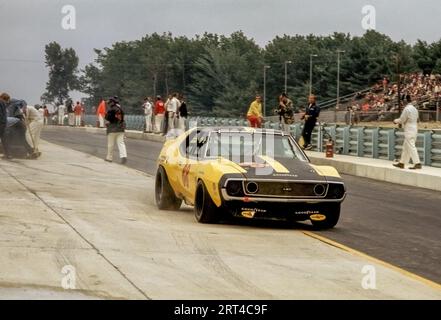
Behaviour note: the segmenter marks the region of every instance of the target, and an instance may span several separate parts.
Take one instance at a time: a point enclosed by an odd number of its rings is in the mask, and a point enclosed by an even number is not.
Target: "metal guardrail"
[[[341,125],[327,125],[323,126],[316,126],[312,135],[313,151],[324,151],[325,139],[325,132],[334,140],[334,151],[338,154],[389,160],[393,160],[400,157],[404,135],[401,129],[377,127],[372,127]],[[421,160],[426,166],[441,167],[441,130],[420,130],[417,139],[417,147]],[[244,119],[204,117],[189,117],[189,124],[196,124],[201,127],[212,126],[248,126],[248,121]],[[127,129],[140,131],[144,130],[144,117],[141,115],[126,115],[126,123]],[[296,123],[289,126],[289,131],[297,141],[300,137],[303,128],[301,123]],[[271,121],[266,121],[263,127],[271,129],[281,129],[279,122]],[[96,126],[96,116],[92,115],[85,115],[85,121],[86,125]]]

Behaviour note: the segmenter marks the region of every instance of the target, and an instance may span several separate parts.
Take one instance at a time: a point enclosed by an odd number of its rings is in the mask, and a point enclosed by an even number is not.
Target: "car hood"
[[[292,181],[301,180],[303,181],[307,180],[314,181],[327,181],[326,177],[318,170],[308,162],[303,161],[296,159],[292,159],[264,156],[256,156],[253,162],[248,162],[236,163],[243,169],[242,173],[247,180],[254,179],[289,180]]]

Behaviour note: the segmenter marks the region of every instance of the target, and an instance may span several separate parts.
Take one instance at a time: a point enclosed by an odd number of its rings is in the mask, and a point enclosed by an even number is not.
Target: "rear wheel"
[[[312,224],[315,228],[320,230],[324,229],[328,229],[332,228],[338,223],[340,215],[340,211],[341,205],[339,204],[335,204],[337,205],[327,206],[323,211],[322,215],[324,215],[326,219],[322,220],[316,220],[310,219]]]
[[[215,223],[219,221],[219,210],[212,200],[203,182],[199,181],[197,186],[195,198],[195,205],[194,207],[196,220],[201,223]]]
[[[156,175],[155,186],[155,197],[157,205],[160,210],[178,210],[182,204],[182,200],[177,197],[176,196],[170,184],[166,173],[163,167],[159,167]]]

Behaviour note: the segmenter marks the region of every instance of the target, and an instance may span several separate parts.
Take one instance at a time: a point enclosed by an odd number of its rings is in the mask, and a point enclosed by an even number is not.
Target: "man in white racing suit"
[[[397,168],[404,169],[405,164],[407,164],[411,158],[414,166],[408,169],[421,169],[422,167],[416,146],[416,141],[418,133],[418,122],[419,116],[418,111],[412,103],[411,96],[407,94],[406,99],[407,103],[408,103],[402,112],[400,118],[394,120],[394,124],[399,124],[403,127],[404,131],[404,140],[400,162],[392,164]]]

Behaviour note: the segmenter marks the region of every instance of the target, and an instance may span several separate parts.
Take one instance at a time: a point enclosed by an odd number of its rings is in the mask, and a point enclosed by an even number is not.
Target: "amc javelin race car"
[[[214,223],[228,216],[241,217],[251,219],[279,219],[295,221],[310,220],[314,226],[321,229],[332,228],[337,224],[340,214],[340,206],[346,195],[345,185],[337,171],[332,167],[312,165],[303,151],[292,137],[276,130],[241,128],[194,128],[173,139],[166,141],[159,156],[155,187],[155,195],[158,208],[162,210],[179,210],[183,200],[186,204],[194,206],[195,216],[200,223]]]

